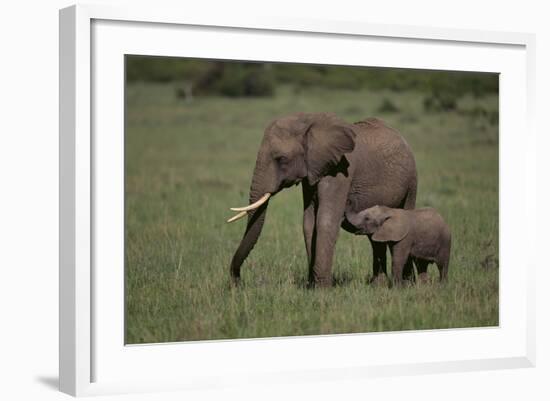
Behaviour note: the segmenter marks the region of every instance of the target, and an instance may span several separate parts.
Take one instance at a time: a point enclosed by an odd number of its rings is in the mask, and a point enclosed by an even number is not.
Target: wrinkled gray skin
[[[405,210],[389,208],[384,206],[374,206],[358,213],[351,211],[346,211],[346,217],[358,230],[356,234],[369,235],[372,241],[389,244],[392,257],[392,271],[395,284],[403,284],[403,269],[408,257],[412,258],[418,270],[420,281],[427,281],[427,268],[430,263],[437,263],[440,275],[440,282],[447,279],[449,259],[451,246],[451,234],[449,228],[439,213],[434,208],[424,208],[412,210]]]
[[[303,230],[309,265],[309,283],[314,286],[325,287],[332,285],[332,270],[333,254],[340,226],[352,233],[356,230],[344,217],[345,207],[357,212],[378,204],[399,208],[413,209],[416,204],[417,176],[415,161],[409,146],[397,132],[378,119],[368,119],[352,124],[344,122],[333,114],[311,114],[299,113],[274,120],[266,129],[258,153],[250,190],[249,201],[254,202],[268,192],[274,195],[285,188],[301,183],[304,203]],[[266,215],[269,201],[249,213],[245,233],[231,261],[231,275],[235,283],[239,283],[241,265],[258,240]],[[386,281],[386,244],[371,242],[373,249],[373,279]],[[412,261],[407,261],[406,274],[413,274]]]

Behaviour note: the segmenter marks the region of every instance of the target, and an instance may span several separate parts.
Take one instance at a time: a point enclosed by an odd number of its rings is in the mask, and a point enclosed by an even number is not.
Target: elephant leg
[[[328,287],[332,285],[332,266],[334,250],[344,213],[349,187],[349,180],[336,177],[326,176],[318,185],[318,207],[316,215],[314,234],[314,257],[312,273],[313,284],[317,287]]]
[[[404,248],[398,243],[390,247],[392,259],[392,279],[395,286],[399,287],[403,285],[403,270],[408,258],[408,254]]]
[[[409,257],[406,262],[403,271],[403,280],[413,283],[417,280],[416,279],[414,272],[414,268],[413,261],[411,257]]]
[[[373,276],[371,282],[377,284],[381,284],[386,283],[387,279],[386,261],[387,247],[386,243],[371,241],[370,240],[371,244],[373,253],[373,262],[372,260]]]
[[[303,226],[303,232],[308,261],[309,277],[309,281],[313,282],[313,270],[315,246],[315,206],[313,196],[313,188],[306,183],[302,183],[302,188],[304,205]]]

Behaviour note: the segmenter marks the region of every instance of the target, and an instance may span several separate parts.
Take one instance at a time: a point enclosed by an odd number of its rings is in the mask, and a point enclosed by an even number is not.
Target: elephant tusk
[[[247,215],[247,212],[245,211],[243,211],[241,212],[227,220],[227,223],[231,223],[242,218]]]
[[[244,212],[256,209],[267,201],[271,195],[271,193],[265,193],[259,200],[254,203],[244,207],[235,208],[231,208],[229,209],[233,211]]]

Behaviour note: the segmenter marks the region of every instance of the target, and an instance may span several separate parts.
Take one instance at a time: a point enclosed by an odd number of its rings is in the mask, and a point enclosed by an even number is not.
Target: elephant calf
[[[445,281],[447,277],[451,243],[451,234],[449,228],[439,213],[434,208],[425,208],[409,210],[389,208],[384,206],[374,206],[358,213],[346,212],[346,218],[358,230],[356,234],[368,235],[372,241],[389,244],[392,257],[392,270],[394,283],[400,285],[403,281],[403,268],[409,257],[413,259],[418,270],[419,280],[425,282],[427,278],[427,268],[429,264],[435,262],[439,270],[440,281]]]

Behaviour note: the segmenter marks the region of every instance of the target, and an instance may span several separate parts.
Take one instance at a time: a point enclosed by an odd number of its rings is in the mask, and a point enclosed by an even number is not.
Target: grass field
[[[488,326],[498,325],[498,122],[486,116],[498,112],[498,96],[460,98],[456,111],[426,113],[423,104],[424,94],[415,92],[355,91],[315,89],[296,91],[289,87],[279,87],[275,97],[234,99],[218,97],[199,97],[189,103],[176,98],[173,84],[135,83],[127,86],[125,149],[126,176],[125,187],[126,246],[125,254],[126,306],[126,343],[145,343],[192,340]],[[243,266],[244,287],[232,288],[229,284],[229,263],[244,231],[245,220],[226,225],[225,220],[233,214],[227,208],[246,204],[256,153],[266,125],[273,118],[297,111],[330,111],[351,122],[370,116],[382,118],[402,133],[415,153],[419,177],[417,207],[432,206],[438,209],[451,227],[453,238],[448,284],[441,286],[436,283],[397,289],[368,286],[367,281],[372,272],[370,246],[366,237],[354,236],[341,230],[333,262],[334,287],[326,290],[306,290],[307,264],[302,232],[302,204],[300,188],[287,189],[271,200],[262,236]],[[383,112],[378,109],[388,99],[399,111]],[[438,271],[432,264],[430,274],[435,280]]]

